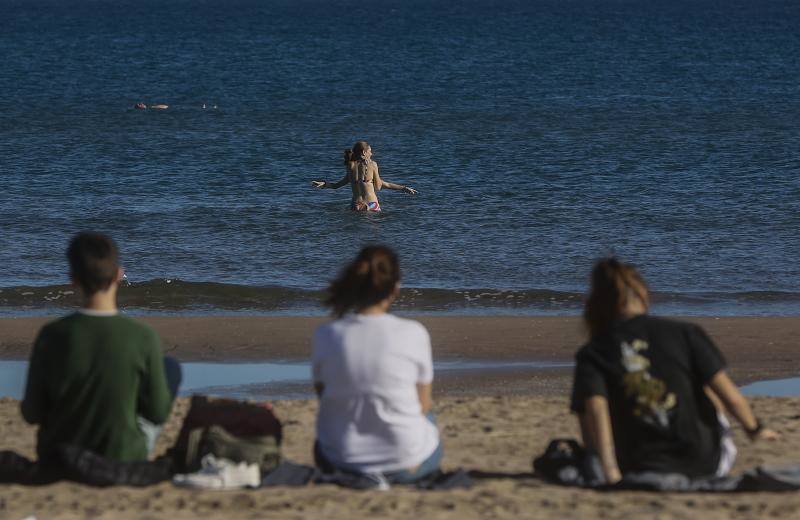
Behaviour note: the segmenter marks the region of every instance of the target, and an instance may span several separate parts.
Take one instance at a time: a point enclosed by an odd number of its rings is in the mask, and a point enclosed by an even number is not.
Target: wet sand
[[[530,475],[532,457],[542,452],[551,437],[578,437],[575,419],[568,413],[566,394],[572,372],[567,369],[511,370],[485,372],[471,371],[436,379],[436,407],[445,447],[444,469],[464,468],[496,473],[495,478],[478,481],[473,489],[444,492],[424,492],[396,487],[387,492],[357,492],[329,486],[217,492],[176,489],[167,483],[143,489],[126,488],[96,489],[66,482],[37,488],[0,485],[0,518],[21,519],[34,513],[40,518],[347,518],[614,518],[629,515],[663,518],[792,518],[800,515],[800,493],[710,494],[605,493],[557,487],[543,483]],[[436,359],[569,361],[582,338],[579,320],[572,318],[472,317],[425,317],[421,319],[430,330]],[[144,319],[160,331],[167,351],[185,361],[237,361],[307,358],[311,329],[323,320],[318,318],[159,318]],[[698,318],[726,354],[732,373],[740,384],[754,380],[792,376],[800,372],[800,358],[795,354],[800,318]],[[734,433],[741,452],[734,471],[742,471],[762,463],[800,462],[800,398],[756,398],[751,401],[764,422],[784,434],[779,442],[750,444],[737,426]],[[294,461],[310,465],[316,404],[313,400],[277,401],[275,409],[286,425],[284,455]],[[36,430],[22,422],[16,400],[0,398],[0,449],[12,449],[33,457]],[[0,319],[0,359],[25,359],[37,328],[45,319]],[[188,401],[180,399],[159,444],[162,450],[174,440]]]
[[[326,319],[319,317],[144,317],[143,321],[154,327],[162,337],[165,351],[183,361],[233,362],[239,361],[307,360],[310,352],[310,339],[314,328]],[[439,361],[456,360],[530,361],[571,361],[575,352],[585,339],[580,320],[576,317],[432,316],[418,318],[430,331],[435,359]],[[795,376],[800,372],[800,357],[795,354],[800,331],[800,317],[700,317],[687,319],[702,324],[723,351],[729,363],[732,375],[739,385],[758,380]],[[452,392],[535,394],[554,388],[553,374],[560,374],[557,379],[569,379],[571,371],[547,369],[506,371],[491,374],[461,372],[456,379],[448,378]],[[26,359],[38,329],[49,320],[43,318],[0,318],[0,359]],[[549,382],[541,384],[543,378]]]

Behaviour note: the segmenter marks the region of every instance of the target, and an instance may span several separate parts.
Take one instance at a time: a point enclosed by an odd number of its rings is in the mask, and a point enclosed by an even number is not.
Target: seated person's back
[[[727,475],[735,461],[736,453],[723,408],[739,421],[752,439],[773,438],[775,433],[762,427],[747,403],[726,373],[724,357],[703,330],[697,325],[647,316],[649,293],[646,284],[634,267],[611,258],[599,261],[593,270],[591,289],[585,305],[584,317],[591,339],[577,354],[571,408],[578,413],[584,443],[589,450],[598,454],[606,481],[613,484],[626,473],[647,471],[684,474],[690,477]]]
[[[145,460],[148,454],[148,440],[138,423],[139,416],[154,423],[163,423],[169,415],[173,397],[164,373],[164,363],[157,334],[150,328],[118,314],[115,303],[118,278],[121,273],[117,265],[116,247],[110,239],[101,235],[80,234],[71,242],[69,252],[71,275],[84,294],[86,306],[78,312],[46,325],[40,332],[32,351],[25,394],[21,407],[24,419],[39,426],[37,450],[41,462],[54,461],[59,444],[72,444],[119,461]]]
[[[438,470],[442,452],[437,429],[430,414],[433,371],[430,338],[425,328],[419,323],[393,316],[387,312],[398,291],[400,272],[396,256],[389,248],[372,246],[363,249],[357,258],[329,288],[330,297],[328,301],[338,319],[317,329],[313,342],[312,364],[315,387],[320,398],[315,456],[322,470],[340,469],[362,473],[382,473],[391,483],[412,483]]]
[[[620,470],[624,473],[631,471],[680,472],[689,475],[714,475],[720,456],[720,425],[715,407],[702,388],[725,365],[722,355],[699,327],[691,324],[656,318],[642,314],[616,324],[606,337],[591,342],[578,352],[573,409],[582,410],[582,400],[591,395],[602,395],[607,397]]]
[[[314,338],[313,368],[315,380],[324,385],[318,417],[318,441],[323,452],[333,460],[366,471],[395,471],[418,465],[436,449],[438,438],[436,427],[423,415],[416,384],[432,382],[433,377],[430,344],[427,332],[419,323],[386,314],[371,316],[354,314],[320,327]]]

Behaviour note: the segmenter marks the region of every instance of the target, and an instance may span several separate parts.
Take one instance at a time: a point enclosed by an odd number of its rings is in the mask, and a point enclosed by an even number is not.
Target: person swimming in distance
[[[334,183],[318,180],[312,181],[312,186],[319,188],[327,188],[336,189],[350,183],[352,192],[351,209],[357,211],[380,212],[381,208],[376,193],[383,188],[401,191],[414,195],[418,193],[414,188],[381,180],[377,163],[372,160],[372,148],[366,141],[357,141],[352,148],[344,151],[344,161],[346,172],[342,179]]]
[[[149,106],[150,109],[156,109],[163,110],[168,108],[168,105],[164,104],[155,104]],[[141,102],[134,104],[134,109],[143,110],[147,109],[149,107],[148,106]]]

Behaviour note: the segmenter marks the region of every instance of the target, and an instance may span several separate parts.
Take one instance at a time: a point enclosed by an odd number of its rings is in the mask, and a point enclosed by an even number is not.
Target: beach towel
[[[65,478],[88,485],[101,487],[119,485],[134,486],[138,487],[152,485],[170,479],[172,475],[170,459],[162,458],[151,461],[119,462],[102,456],[77,446],[61,446],[59,452]]]
[[[449,472],[437,471],[427,476],[423,479],[415,483],[415,488],[423,490],[437,490],[442,491],[456,489],[470,489],[473,485],[473,479],[471,473],[463,469],[459,469]]]
[[[325,473],[314,467],[297,464],[284,460],[280,465],[262,477],[262,487],[281,486],[304,486],[312,483],[317,484],[331,484],[350,489],[365,490],[388,489],[388,485],[385,480],[376,475],[354,473],[339,471]],[[461,469],[451,472],[437,471],[420,481],[411,485],[421,490],[435,490],[466,489],[471,487],[473,483],[469,473]],[[393,484],[397,486],[407,486],[400,484]]]
[[[777,492],[796,491],[800,490],[800,464],[780,465],[782,466],[762,465],[736,476],[697,478],[689,478],[684,475],[671,473],[663,474],[648,472],[626,474],[620,482],[613,486],[606,486],[610,489],[656,491],[679,492]]]
[[[305,486],[312,482],[317,477],[319,470],[313,467],[297,464],[285,460],[273,470],[263,475],[261,485],[262,487],[283,486]]]
[[[102,487],[114,485],[147,486],[170,479],[172,474],[169,460],[161,458],[154,461],[122,462],[109,459],[77,446],[64,445],[58,447],[58,459],[48,464],[42,464],[33,461],[12,451],[0,451],[0,482],[27,485],[45,485],[61,480],[70,480],[88,485]]]
[[[762,465],[737,476],[691,478],[679,473],[633,472],[624,474],[621,481],[610,486],[604,482],[598,459],[595,455],[589,454],[575,439],[556,439],[551,441],[543,455],[533,460],[535,474],[544,480],[558,485],[590,488],[604,491],[631,490],[670,492],[756,492],[760,491],[779,492],[800,490],[800,464],[791,464],[778,466]]]
[[[40,465],[33,461],[13,451],[8,450],[0,451],[0,483],[27,485],[45,485],[59,480],[60,476],[52,471],[44,471]]]

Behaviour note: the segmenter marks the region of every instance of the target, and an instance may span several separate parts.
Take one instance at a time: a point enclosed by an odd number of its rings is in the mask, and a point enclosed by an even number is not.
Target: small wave
[[[171,311],[217,309],[224,310],[250,310],[266,312],[317,306],[322,296],[322,292],[282,287],[259,287],[209,282],[189,282],[171,279],[159,279],[138,283],[126,283],[121,286],[118,293],[118,303],[121,308],[129,308],[153,311]],[[0,289],[0,308],[37,309],[52,307],[73,307],[80,304],[80,293],[75,287],[64,285],[39,287],[21,286]]]
[[[268,313],[321,312],[325,291],[276,286],[265,287],[209,282],[190,282],[179,280],[159,279],[145,282],[126,284],[120,287],[118,301],[121,308],[148,312],[221,311]],[[449,312],[464,310],[528,310],[550,312],[568,312],[580,310],[584,296],[581,292],[540,289],[510,290],[471,288],[462,289],[418,288],[402,288],[394,307],[400,311]],[[657,292],[652,295],[653,302],[677,308],[710,305],[721,303],[753,305],[779,303],[800,304],[800,293],[779,291],[743,291],[739,292]],[[0,309],[25,311],[32,310],[73,308],[80,304],[80,294],[74,287],[66,285],[46,286],[19,286],[0,289]]]

